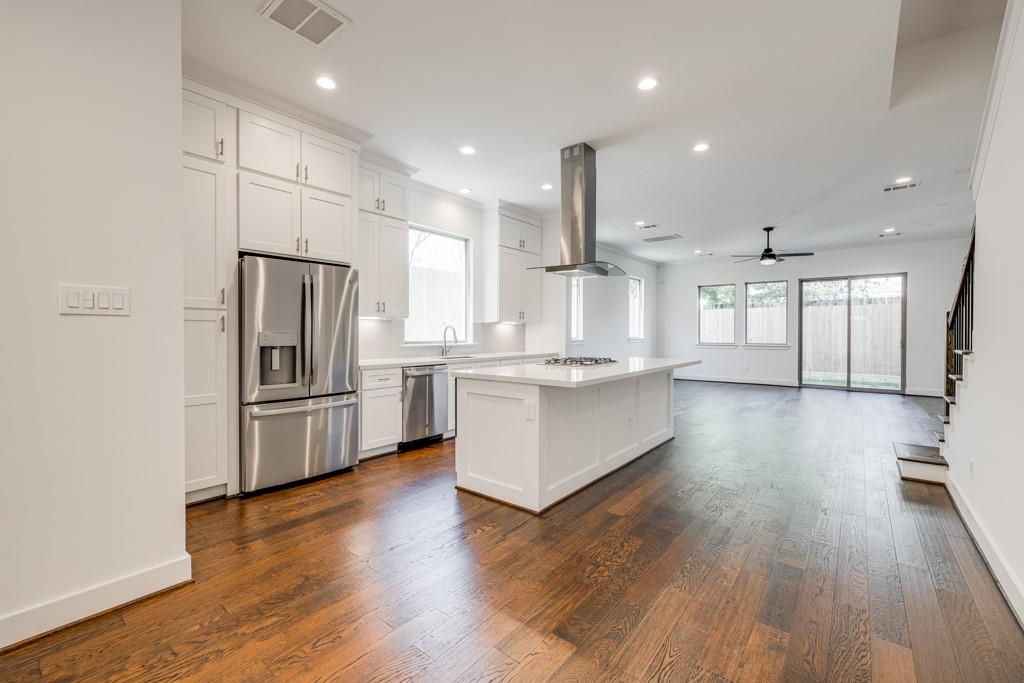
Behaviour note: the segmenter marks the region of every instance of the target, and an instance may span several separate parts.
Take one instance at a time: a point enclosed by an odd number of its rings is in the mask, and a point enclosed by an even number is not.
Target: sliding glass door
[[[901,392],[905,387],[905,360],[904,355],[906,274],[829,278],[800,280],[800,385],[866,390]]]

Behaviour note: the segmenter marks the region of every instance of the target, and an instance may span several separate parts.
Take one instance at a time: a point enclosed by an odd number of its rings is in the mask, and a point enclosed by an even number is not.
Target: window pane
[[[409,228],[409,315],[405,322],[405,340],[409,342],[441,342],[445,325],[453,325],[459,342],[468,341],[467,286],[467,240],[419,229]]]
[[[582,279],[573,277],[570,281],[570,302],[571,340],[578,341],[583,340],[582,331]]]
[[[629,309],[629,331],[628,336],[632,339],[640,339],[644,338],[644,280],[636,277],[630,277],[628,283]]]
[[[700,286],[699,291],[699,343],[735,343],[735,285],[719,285],[715,286]]]
[[[746,284],[746,344],[786,344],[787,335],[787,281],[751,283]]]

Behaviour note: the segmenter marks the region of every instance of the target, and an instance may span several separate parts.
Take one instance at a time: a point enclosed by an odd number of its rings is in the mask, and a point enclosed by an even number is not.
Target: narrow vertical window
[[[628,280],[629,322],[628,339],[637,341],[645,339],[645,282],[642,278],[630,276]]]
[[[582,320],[582,278],[572,278],[570,281],[570,299],[571,341],[583,341]]]

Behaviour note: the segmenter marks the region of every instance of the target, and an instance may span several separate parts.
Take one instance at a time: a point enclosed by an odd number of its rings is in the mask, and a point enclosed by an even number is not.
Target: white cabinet
[[[408,185],[408,178],[403,175],[361,166],[359,173],[359,209],[385,215],[402,220],[407,219]]]
[[[449,374],[448,380],[447,413],[447,422],[446,431],[454,431],[456,427],[456,378]],[[449,372],[460,368],[450,366]]]
[[[540,303],[540,277],[541,271],[528,269],[540,266],[540,256],[505,247],[498,247],[496,268],[488,276],[492,278],[491,289],[492,295],[486,305],[485,321],[490,322],[532,322],[539,319]]]
[[[361,393],[360,408],[360,451],[366,451],[378,448],[394,446],[401,441],[402,423],[402,388],[398,386],[389,388],[366,390]]]
[[[229,210],[232,204],[230,179],[234,172],[222,164],[185,155],[183,161],[183,223],[184,307],[189,308],[221,308],[225,306],[229,275],[229,264],[235,259],[234,230],[229,217]]]
[[[185,90],[182,97],[182,148],[186,153],[222,162],[233,157],[234,126],[231,108],[220,101]]]
[[[302,182],[307,185],[350,196],[352,195],[352,178],[353,152],[345,146],[303,132],[300,137],[301,141],[301,156],[303,175]]]
[[[539,254],[541,249],[541,229],[537,226],[510,216],[499,214],[498,219],[498,239],[499,245],[532,253]]]
[[[185,378],[184,382],[186,478],[186,493],[227,483],[227,434],[228,430],[226,312],[210,310],[185,310],[184,326]]]
[[[359,211],[358,265],[360,281],[360,315],[373,317],[404,318],[408,316],[408,224],[403,221],[363,211]]]
[[[335,194],[304,188],[301,192],[301,231],[303,255],[317,259],[352,263],[354,254],[351,199]]]
[[[240,109],[238,116],[238,162],[239,166],[271,175],[298,181],[300,177],[301,139],[299,130]]]
[[[298,255],[301,251],[301,205],[300,186],[291,183],[250,173],[238,172],[239,249],[291,255]]]

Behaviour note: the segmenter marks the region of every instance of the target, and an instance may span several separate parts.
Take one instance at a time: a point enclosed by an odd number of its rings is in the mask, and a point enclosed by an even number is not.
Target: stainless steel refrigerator
[[[241,291],[240,373],[241,427],[241,491],[249,492],[355,466],[358,454],[358,337],[357,314],[358,273],[351,267],[247,255],[240,259]]]

